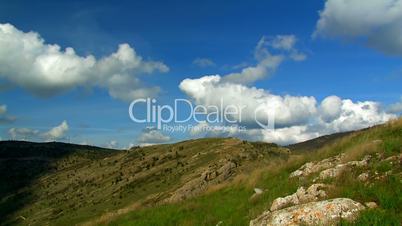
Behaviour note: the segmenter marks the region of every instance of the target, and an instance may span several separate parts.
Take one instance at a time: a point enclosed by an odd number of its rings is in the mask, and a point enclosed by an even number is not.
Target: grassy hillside
[[[231,182],[222,187],[210,191],[198,197],[175,204],[161,205],[151,208],[143,208],[137,211],[133,211],[104,224],[111,225],[217,225],[220,221],[222,225],[248,225],[249,221],[268,209],[270,205],[275,198],[293,193],[299,187],[310,183],[315,174],[305,180],[289,179],[289,174],[306,162],[315,161],[340,154],[345,153],[347,160],[359,159],[367,154],[379,155],[381,160],[401,153],[402,147],[402,119],[377,127],[349,134],[334,140],[318,149],[313,149],[308,152],[297,152],[286,159],[276,159],[251,174],[240,175]],[[342,175],[338,178],[325,182],[335,186],[329,193],[329,198],[342,197],[352,198],[363,203],[373,201],[378,204],[379,208],[364,211],[358,220],[352,224],[359,225],[402,225],[402,165],[401,158],[396,166],[375,158],[365,170],[379,178],[372,178],[369,186],[355,179],[363,169],[353,170]],[[253,197],[253,191],[255,187],[266,190],[261,196]],[[345,225],[350,223],[344,222]]]
[[[22,210],[38,213],[37,211],[43,207],[36,208],[35,205],[29,208],[29,203],[36,203],[42,206],[46,199],[45,196],[57,193],[58,184],[65,183],[65,179],[59,177],[62,172],[73,171],[77,168],[81,167],[95,160],[104,158],[108,156],[113,155],[114,151],[112,150],[89,146],[59,143],[54,142],[50,143],[37,143],[17,141],[1,141],[0,145],[0,223],[5,224],[12,223],[24,218],[24,215],[13,215]]]
[[[293,193],[298,187],[310,184],[316,174],[301,180],[297,178],[289,178],[289,174],[307,162],[316,161],[345,152],[345,161],[357,160],[368,154],[375,156],[367,167],[351,170],[336,178],[324,182],[334,186],[329,192],[329,197],[348,197],[360,202],[376,201],[380,208],[365,211],[358,220],[357,225],[375,224],[380,225],[399,225],[402,221],[402,194],[401,161],[394,165],[383,160],[388,157],[400,154],[402,145],[402,119],[378,127],[324,139],[320,141],[291,146],[291,150],[272,144],[242,141],[234,138],[212,138],[186,141],[180,143],[119,150],[96,149],[88,146],[80,146],[55,143],[45,144],[0,142],[1,180],[0,222],[5,225],[190,225],[248,225],[249,221],[268,209],[275,198]],[[371,173],[370,186],[355,179],[362,171]],[[261,188],[264,192],[260,195],[254,195],[254,188]]]
[[[213,173],[229,163],[235,166],[227,171],[224,178],[216,174],[216,179],[209,175],[210,179],[204,190],[215,184],[221,183],[241,172],[250,172],[260,165],[265,165],[272,158],[287,157],[287,150],[272,144],[243,142],[237,139],[210,139],[192,140],[174,144],[145,147],[141,148],[137,147],[130,150],[111,150],[92,147],[57,143],[42,144],[23,142],[0,142],[1,180],[1,190],[0,215],[2,224],[41,225],[45,224],[58,225],[70,225],[90,221],[103,215],[107,216],[116,212],[120,213],[134,209],[138,206],[147,206],[166,201],[174,191],[190,181],[199,178],[202,173],[209,169]]]

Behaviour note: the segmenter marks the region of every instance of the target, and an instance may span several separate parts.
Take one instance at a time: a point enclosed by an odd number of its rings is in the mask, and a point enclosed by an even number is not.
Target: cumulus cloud
[[[196,58],[193,62],[194,65],[201,67],[209,67],[217,65],[210,59],[206,58]]]
[[[47,140],[56,140],[64,137],[64,136],[69,129],[69,127],[66,121],[63,121],[61,124],[52,128],[48,131],[42,134],[43,137]]]
[[[205,76],[198,79],[186,79],[181,82],[180,89],[193,100],[196,104],[221,106],[221,98],[224,107],[231,105],[240,107],[244,106],[241,117],[235,118],[242,121],[237,124],[247,127],[247,130],[241,130],[231,127],[214,131],[207,131],[206,136],[236,136],[244,139],[259,140],[284,144],[299,142],[320,136],[333,133],[360,129],[382,123],[396,117],[394,114],[387,113],[381,108],[379,103],[370,101],[357,102],[347,99],[342,99],[336,96],[329,96],[319,103],[314,97],[302,96],[294,96],[288,95],[282,96],[273,94],[265,90],[238,84],[226,83],[222,83],[219,75],[213,76]],[[275,130],[262,129],[256,122],[256,118],[259,122],[267,123],[270,112],[274,112],[275,118]],[[196,126],[194,130],[190,134],[197,135],[197,130],[206,131],[202,129],[208,126],[204,123]],[[256,109],[262,109],[259,114],[255,114]]]
[[[335,96],[331,96],[327,97],[322,101],[320,106],[321,114],[321,118],[325,121],[331,121],[337,118],[338,118],[341,113],[342,100],[339,97]]]
[[[266,75],[269,68],[275,69],[285,57],[289,58],[289,55],[273,55],[269,53],[267,47],[283,51],[298,53],[294,48],[297,39],[292,36],[277,36],[271,39],[263,38],[257,45],[254,57],[260,61],[256,67],[249,67],[238,73],[234,73],[223,76],[217,75],[208,75],[193,79],[184,79],[178,87],[197,104],[207,106],[221,106],[225,108],[229,106],[237,106],[238,109],[242,109],[241,114],[231,116],[239,126],[248,128],[246,130],[233,127],[230,122],[222,122],[223,128],[205,130],[205,128],[211,126],[206,123],[201,123],[195,126],[189,133],[194,136],[199,135],[203,130],[205,136],[234,136],[246,139],[287,144],[303,141],[327,134],[360,129],[382,123],[396,117],[395,114],[387,113],[381,108],[379,103],[370,101],[356,102],[336,96],[325,97],[320,103],[315,97],[308,96],[276,95],[266,90],[247,85]],[[275,130],[262,129],[261,124],[267,125],[271,116],[275,115]],[[274,62],[272,57],[278,57],[279,61],[273,66],[267,67],[264,62]]]
[[[16,140],[38,140],[43,141],[41,140],[50,141],[59,140],[65,138],[65,134],[69,131],[69,127],[66,121],[63,121],[61,124],[49,129],[48,131],[41,132],[40,130],[28,128],[10,128],[8,132],[11,138],[11,139]]]
[[[166,135],[162,134],[162,132],[158,130],[154,127],[148,127],[143,130],[141,135],[139,136],[137,140],[140,145],[143,146],[157,144],[169,142],[171,139],[171,137]]]
[[[369,46],[388,54],[402,55],[402,0],[340,0],[327,0],[323,9],[320,13],[320,18],[317,23],[313,37],[321,36],[326,37],[340,37],[346,39],[356,39],[363,40]]]
[[[282,127],[306,123],[311,116],[316,114],[316,101],[314,97],[297,97],[288,95],[282,96],[272,94],[262,89],[258,89],[254,87],[248,87],[244,85],[224,82],[218,74],[213,76],[205,76],[198,79],[186,79],[181,82],[179,86],[181,90],[198,104],[219,106],[223,102],[224,106],[233,105],[241,107],[242,106],[246,106],[242,112],[242,123],[247,124],[251,127],[259,126],[255,123],[254,111],[258,108],[263,108],[262,114],[258,114],[257,117],[261,123],[267,118],[268,110],[274,110],[281,113],[275,119],[277,126]],[[235,118],[236,120],[240,120],[239,118]]]
[[[75,87],[99,87],[107,89],[112,97],[123,100],[129,101],[137,97],[152,96],[158,94],[159,87],[145,87],[139,79],[139,75],[144,74],[149,74],[155,72],[166,72],[170,69],[162,62],[152,61],[145,61],[136,53],[134,49],[127,44],[120,44],[117,51],[108,56],[97,59],[92,55],[84,56],[80,56],[76,54],[73,48],[68,47],[63,50],[58,44],[47,44],[43,38],[36,32],[24,32],[19,30],[11,24],[0,24],[0,77],[39,96],[52,96],[71,89]]]
[[[241,118],[234,118],[241,121],[236,126],[225,124],[217,126],[202,122],[192,128],[190,132],[191,136],[224,137],[232,136],[250,140],[259,140],[281,144],[286,144],[300,142],[320,136],[337,132],[341,132],[361,129],[383,123],[397,116],[391,113],[399,110],[401,105],[398,103],[391,106],[392,112],[385,112],[381,107],[379,103],[371,101],[353,101],[349,99],[343,99],[334,95],[324,98],[321,102],[317,101],[315,97],[309,96],[296,96],[286,95],[282,96],[273,94],[266,90],[248,86],[241,84],[229,82],[219,75],[208,75],[195,79],[185,79],[180,83],[179,88],[197,104],[208,106],[223,106],[224,108],[231,105],[242,109]],[[256,120],[267,123],[267,117],[271,111],[275,113],[275,130],[263,129],[256,122]],[[256,109],[261,109],[260,114],[255,114]],[[247,126],[246,130],[238,127],[243,125]],[[279,48],[287,48],[286,45]]]
[[[305,60],[306,55],[298,51],[295,47],[297,40],[294,35],[279,35],[274,37],[268,37],[264,36],[260,39],[255,48],[254,55],[255,59],[257,60],[257,64],[254,66],[245,67],[239,72],[230,73],[222,78],[223,82],[243,84],[251,84],[256,81],[264,78],[271,75],[279,66],[284,60],[289,59],[297,61]]]

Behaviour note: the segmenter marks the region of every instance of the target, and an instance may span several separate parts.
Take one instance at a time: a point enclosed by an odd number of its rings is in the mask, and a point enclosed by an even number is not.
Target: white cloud
[[[36,129],[26,128],[10,128],[8,132],[10,136],[12,139],[33,140],[44,141],[42,140],[48,141],[52,141],[61,139],[65,138],[65,134],[69,131],[69,127],[66,121],[63,121],[61,124],[49,129],[48,131],[42,132]]]
[[[274,130],[268,130],[255,128],[247,129],[245,130],[235,126],[214,126],[203,123],[201,123],[195,127],[198,129],[190,132],[192,136],[218,137],[237,137],[241,139],[253,141],[261,141],[270,142],[278,144],[283,145],[289,144],[311,139],[316,137],[321,134],[317,132],[309,132],[307,126],[294,126],[276,129]]]
[[[221,81],[221,77],[218,75],[213,76],[205,76],[198,79],[186,79],[181,82],[179,88],[187,95],[191,98],[198,104],[220,106],[221,98],[225,106],[232,104],[236,106],[248,106],[243,110],[242,123],[256,126],[254,118],[254,112],[258,107],[263,106],[264,109],[270,110],[274,109],[279,113],[276,118],[277,125],[281,127],[307,123],[311,116],[316,114],[316,101],[314,97],[310,97],[280,96],[272,94],[262,89],[258,89],[254,87],[248,87],[243,85],[224,82]],[[264,114],[258,116],[260,121],[266,120],[266,115]]]
[[[152,73],[156,71],[163,72],[167,72],[169,68],[161,62],[147,61],[143,60],[128,44],[121,44],[116,52],[108,56],[98,59],[92,55],[84,56],[80,56],[75,53],[74,49],[69,47],[64,50],[59,46],[55,44],[46,44],[44,39],[36,32],[24,32],[19,30],[10,24],[0,24],[0,77],[25,89],[36,95],[43,96],[51,96],[71,89],[75,87],[100,87],[108,89],[111,96],[122,100],[132,100],[133,98],[156,95],[159,90],[159,87],[144,87],[138,77],[141,74]]]
[[[360,129],[382,123],[396,117],[394,114],[390,114],[383,111],[378,103],[370,101],[358,102],[354,102],[348,99],[343,100],[336,96],[330,96],[326,98],[319,104],[314,97],[302,96],[293,96],[289,95],[281,96],[273,94],[265,90],[234,83],[222,82],[223,79],[218,75],[212,75],[203,77],[196,79],[186,79],[181,82],[179,88],[197,104],[201,104],[205,106],[213,105],[220,106],[222,98],[223,107],[231,105],[240,107],[244,106],[241,117],[242,121],[238,124],[247,126],[247,131],[240,131],[235,128],[230,128],[223,130],[207,131],[206,136],[236,136],[244,139],[259,140],[284,144],[299,142],[327,134]],[[270,111],[275,111],[275,131],[262,129],[256,123],[255,118],[262,122],[267,121],[267,116]],[[197,130],[204,128],[208,125],[204,123],[196,126]],[[199,134],[198,130],[190,131],[191,136]],[[263,110],[255,116],[255,110],[260,108]]]
[[[112,140],[107,144],[107,148],[109,148],[113,149],[118,147],[118,142],[116,140]]]
[[[387,121],[396,117],[395,115],[386,113],[381,107],[379,103],[371,101],[355,102],[349,99],[344,99],[346,100],[342,100],[341,108],[341,112],[339,116],[328,123],[322,124],[326,129],[326,133],[340,132],[360,129],[378,124],[383,123]]]
[[[8,115],[7,112],[7,105],[0,105],[0,124],[1,124],[5,123],[4,124],[12,122],[16,120],[16,117],[14,116]]]
[[[371,101],[357,102],[347,99],[342,99],[336,96],[329,96],[320,103],[312,96],[275,95],[266,90],[247,85],[273,72],[286,57],[292,59],[299,54],[300,59],[304,59],[305,55],[293,47],[297,41],[294,35],[287,36],[263,37],[258,43],[255,50],[255,57],[258,62],[257,66],[245,68],[239,73],[233,73],[225,76],[215,75],[209,75],[194,79],[184,79],[178,87],[197,104],[208,106],[212,105],[225,107],[232,105],[242,108],[241,121],[236,125],[246,126],[247,130],[238,129],[229,126],[227,121],[221,125],[228,128],[207,131],[205,136],[236,136],[244,139],[259,140],[284,144],[299,142],[330,133],[355,130],[383,123],[397,116],[386,112],[377,103]],[[275,130],[262,129],[256,121],[267,123],[271,112],[275,112]],[[190,131],[190,135],[199,135],[199,131],[209,125],[201,122],[194,130]],[[271,49],[283,51],[275,55],[270,54]],[[239,122],[240,117],[238,114],[236,118]],[[257,108],[259,110],[257,114],[255,112]]]
[[[196,58],[193,62],[193,64],[198,66],[201,67],[209,67],[217,65],[210,59],[206,58]]]
[[[276,49],[291,50],[293,49],[297,39],[296,38],[294,35],[277,35],[270,43],[269,41],[269,45]]]
[[[24,140],[30,139],[37,138],[37,136],[41,133],[37,130],[26,128],[10,128],[8,132],[11,138],[11,139],[15,140],[19,139]]]
[[[207,131],[207,130],[210,125],[205,121],[203,121],[199,123],[194,126],[190,129],[190,135],[195,136],[201,134],[202,134]]]
[[[402,96],[400,102],[395,103],[390,105],[388,109],[388,112],[391,113],[397,114],[398,113],[402,113]]]
[[[339,37],[347,39],[356,39],[363,40],[369,46],[385,53],[392,54],[402,55],[402,0],[327,0],[324,8],[320,13],[320,18],[316,25],[316,29],[313,36],[335,37]]]
[[[52,128],[48,131],[42,134],[43,137],[47,140],[56,140],[64,137],[64,136],[69,129],[69,127],[66,121],[63,121],[61,124]]]
[[[322,101],[320,106],[321,114],[321,118],[325,121],[331,121],[337,118],[338,118],[341,113],[342,100],[339,97],[335,96],[331,96],[327,97]]]
[[[144,129],[142,133],[138,138],[137,140],[140,145],[143,146],[155,144],[165,143],[170,141],[172,137],[162,134],[161,131],[160,131],[153,127],[149,127],[145,129]]]
[[[274,73],[275,71],[285,59],[289,59],[297,61],[303,61],[306,57],[303,53],[299,52],[294,46],[297,41],[296,37],[293,35],[279,35],[274,37],[269,37],[263,36],[258,42],[254,52],[254,56],[257,61],[257,65],[243,68],[240,72],[231,73],[227,75],[222,77],[222,81],[225,82],[243,84],[251,84],[256,81],[264,78]],[[277,53],[273,54],[274,49]]]

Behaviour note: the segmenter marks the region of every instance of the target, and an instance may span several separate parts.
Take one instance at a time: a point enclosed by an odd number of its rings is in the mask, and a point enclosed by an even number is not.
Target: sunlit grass
[[[358,132],[340,139],[339,141],[307,154],[292,155],[287,159],[277,159],[248,175],[240,175],[231,182],[211,188],[202,196],[174,204],[165,204],[150,208],[144,208],[138,211],[132,212],[117,220],[110,223],[110,225],[214,225],[222,221],[224,225],[248,225],[249,221],[268,209],[275,198],[295,192],[298,186],[307,186],[311,182],[288,178],[289,174],[307,161],[316,161],[342,153],[346,153],[345,161],[357,160],[368,154],[382,153],[386,156],[394,155],[401,152],[402,142],[402,119],[369,130]],[[347,197],[363,203],[373,201],[380,206],[376,209],[369,209],[364,211],[355,223],[341,222],[341,225],[400,225],[402,221],[402,186],[400,176],[395,174],[374,182],[369,186],[355,179],[360,171],[346,173],[336,180],[330,182],[335,184],[337,188],[330,191],[330,197]],[[379,162],[373,162],[368,169],[371,173],[384,173],[390,170],[401,172],[400,168],[393,168],[389,163]],[[251,199],[254,186],[265,190],[263,194]]]

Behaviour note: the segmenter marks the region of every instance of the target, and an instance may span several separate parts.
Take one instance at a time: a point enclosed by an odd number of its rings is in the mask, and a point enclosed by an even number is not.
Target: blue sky
[[[397,106],[401,99],[401,85],[402,79],[401,54],[387,50],[369,40],[379,39],[370,31],[349,36],[342,33],[338,27],[330,27],[331,18],[327,18],[326,26],[316,38],[311,37],[317,29],[317,22],[321,19],[319,11],[331,10],[331,5],[325,1],[292,1],[121,1],[117,4],[110,1],[13,1],[0,3],[0,24],[12,24],[18,30],[24,32],[34,31],[44,39],[46,44],[58,44],[64,52],[65,47],[72,47],[79,56],[93,55],[97,59],[111,55],[121,43],[126,43],[145,60],[161,62],[168,67],[169,71],[158,71],[139,76],[142,86],[159,86],[158,103],[169,103],[176,98],[195,98],[178,86],[186,78],[197,79],[207,75],[225,75],[259,63],[254,56],[257,43],[265,36],[273,38],[279,35],[291,35],[298,40],[294,47],[307,57],[301,61],[285,60],[273,73],[246,86],[259,88],[276,95],[311,96],[316,99],[318,108],[321,101],[328,96],[335,95],[343,100],[349,99],[355,102],[373,101],[381,105],[384,112],[388,106]],[[131,122],[127,112],[129,101],[110,96],[107,88],[80,84],[68,87],[65,91],[51,95],[39,96],[20,82],[16,82],[4,70],[0,76],[1,83],[0,104],[6,106],[7,110],[3,115],[13,120],[3,120],[0,125],[0,138],[11,139],[10,128],[25,128],[45,133],[65,120],[68,124],[68,130],[63,131],[63,136],[56,136],[62,140],[106,146],[112,141],[122,148],[132,144],[137,144],[147,125]],[[375,23],[355,25],[361,27],[379,26],[379,32],[394,25],[399,23],[402,17],[396,17],[379,25]],[[193,137],[188,134],[165,134],[161,141],[172,142]],[[196,58],[209,59],[213,64],[203,67],[193,63]],[[316,132],[309,137],[340,131],[336,129]],[[30,133],[28,139],[44,140]],[[357,126],[371,125],[371,120]],[[365,9],[369,14],[375,7]],[[310,118],[304,124],[312,124]]]

